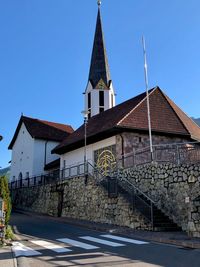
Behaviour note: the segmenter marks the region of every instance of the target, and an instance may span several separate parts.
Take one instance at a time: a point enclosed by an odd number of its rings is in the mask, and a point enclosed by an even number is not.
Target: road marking
[[[31,243],[38,245],[45,248],[53,251],[59,253],[71,252],[73,250],[67,249],[54,243],[49,242],[41,240],[30,240]]]
[[[73,246],[82,248],[88,250],[100,248],[92,245],[91,245],[81,242],[71,239],[67,238],[62,238],[64,239],[57,239],[58,241],[69,244]]]
[[[16,257],[23,256],[32,256],[41,255],[41,253],[32,249],[32,248],[24,246],[24,245],[18,242],[13,242],[12,245],[12,249],[14,252]]]
[[[84,237],[80,237],[80,238],[90,241],[98,243],[105,245],[111,246],[113,247],[117,247],[124,246],[126,245],[114,242],[109,241],[102,239],[96,238],[89,236],[82,236]]]
[[[129,243],[141,245],[145,244],[149,244],[149,242],[142,241],[128,238],[124,238],[119,236],[109,235],[100,235],[103,237],[112,239],[120,241],[128,242]]]

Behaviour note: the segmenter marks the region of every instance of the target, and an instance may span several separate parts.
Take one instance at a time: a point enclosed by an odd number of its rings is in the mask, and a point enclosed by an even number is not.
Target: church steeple
[[[100,5],[102,1],[98,0],[98,10],[96,26],[92,55],[89,74],[88,83],[85,94],[85,110],[89,112],[89,117],[93,116],[115,106],[115,95],[110,74],[106,50],[102,25]]]
[[[111,82],[110,73],[105,45],[104,36],[102,27],[101,14],[100,6],[101,2],[99,0],[98,2],[98,13],[97,18],[95,35],[94,40],[92,55],[90,69],[89,76],[89,80],[95,89],[98,84],[100,80],[102,80],[107,88],[109,88],[110,80]]]

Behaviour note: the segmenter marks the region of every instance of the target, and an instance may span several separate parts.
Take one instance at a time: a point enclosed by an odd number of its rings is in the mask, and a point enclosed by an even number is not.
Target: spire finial
[[[99,7],[101,4],[101,0],[98,0],[97,3]]]

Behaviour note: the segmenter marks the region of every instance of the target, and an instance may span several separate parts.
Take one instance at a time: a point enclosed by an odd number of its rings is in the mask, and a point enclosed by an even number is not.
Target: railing
[[[128,193],[131,198],[133,209],[140,211],[151,224],[153,230],[154,224],[154,219],[153,221],[154,216],[153,212],[153,208],[155,204],[153,200],[146,195],[145,193],[140,190],[133,184],[130,181],[123,177],[117,180],[119,185]]]
[[[83,176],[88,173],[88,164],[81,163],[76,165],[75,165],[67,167],[67,168],[61,170],[60,172],[61,172],[60,176],[60,180],[63,180],[71,178],[78,176]]]
[[[105,177],[110,175],[110,173],[108,173],[105,175],[103,175],[103,169],[99,167],[92,165],[89,161],[88,163],[88,174],[89,174],[93,177],[94,177],[96,183],[99,184],[105,179]]]
[[[23,188],[27,188],[32,187],[39,186],[47,184],[54,183],[59,180],[59,170],[56,170],[56,171],[46,174],[42,174],[37,176],[29,177],[25,179],[20,179],[9,183],[9,188],[12,189]]]
[[[125,168],[146,164],[152,162],[152,161],[160,163],[171,163],[179,165],[180,164],[196,163],[200,163],[200,146],[195,146],[196,143],[189,143],[185,144],[179,144],[161,145],[157,145],[153,147],[153,160],[151,157],[151,153],[149,148],[142,149],[126,155],[123,155],[118,161],[118,166],[121,167]]]
[[[142,213],[151,225],[151,226],[153,230],[154,224],[154,213],[153,209],[155,202],[154,204],[153,200],[140,190],[133,184],[128,180],[126,178],[122,177],[119,178],[117,169],[110,172],[105,176],[102,174],[102,170],[99,168],[95,167],[90,163],[88,163],[88,169],[90,174],[92,174],[97,184],[103,186],[107,189],[109,196],[114,197],[118,196],[119,187],[120,187],[130,196],[132,204],[133,209],[135,209]]]
[[[46,174],[42,174],[37,176],[27,177],[29,178],[17,180],[9,183],[9,189],[26,188],[40,186],[47,184],[52,184],[72,178],[78,176],[83,176],[88,173],[88,169],[87,164],[82,163],[75,166],[71,166],[61,170],[58,169]]]

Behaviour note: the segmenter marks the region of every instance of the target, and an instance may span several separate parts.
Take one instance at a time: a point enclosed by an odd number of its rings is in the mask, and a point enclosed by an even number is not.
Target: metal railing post
[[[132,194],[132,200],[133,210],[135,210],[136,205],[136,201],[135,196],[136,198],[135,194],[135,190],[133,187]]]
[[[153,215],[154,217],[153,212],[153,204],[151,201],[151,219],[152,231],[154,230],[154,220]]]

